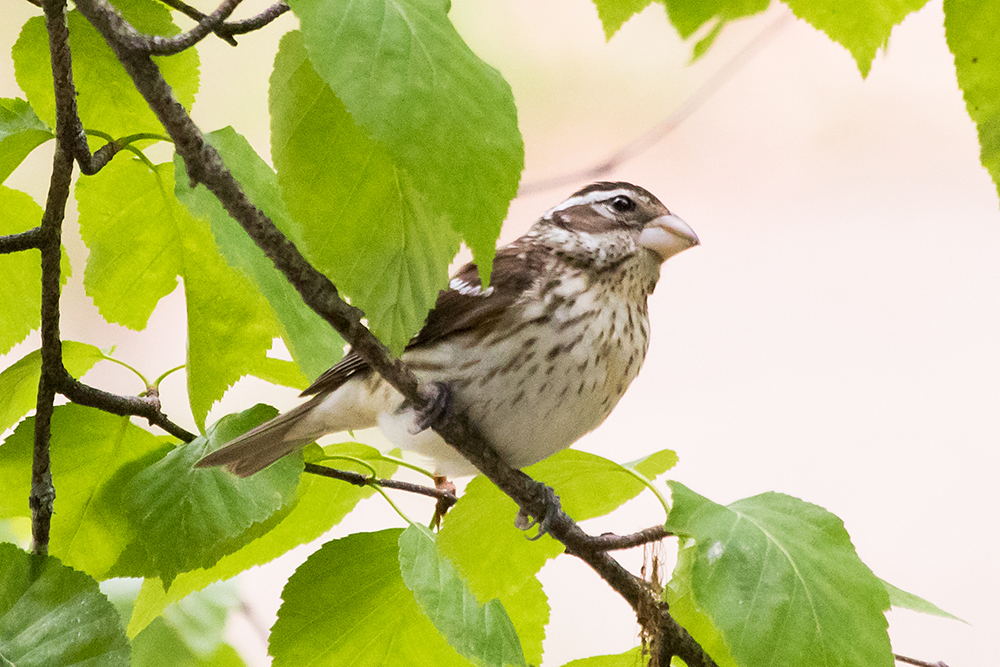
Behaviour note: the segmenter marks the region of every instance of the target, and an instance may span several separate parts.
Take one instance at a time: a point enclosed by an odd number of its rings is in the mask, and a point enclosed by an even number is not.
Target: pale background
[[[801,21],[788,21],[773,40],[677,130],[608,176],[644,185],[693,226],[704,245],[669,261],[650,304],[653,337],[645,368],[607,423],[576,446],[624,462],[667,446],[681,455],[672,477],[720,503],[775,489],[821,505],[842,517],[861,556],[877,574],[965,619],[970,625],[899,611],[888,615],[895,652],[958,667],[996,664],[996,627],[1000,627],[995,473],[1000,439],[1000,211],[995,187],[979,163],[975,129],[966,114],[943,35],[941,2],[934,2],[899,26],[864,81],[847,52]],[[606,45],[593,5],[585,0],[481,2],[457,0],[451,14],[470,45],[509,79],[517,99],[527,152],[526,183],[595,163],[665,118],[740,49],[789,10],[777,4],[768,14],[727,27],[705,59],[686,67],[690,47],[680,42],[658,4],[648,9]],[[553,609],[544,662],[554,666],[576,657],[624,650],[636,643],[634,618],[624,603],[580,562],[562,556],[541,572]],[[266,82],[277,39],[296,22],[286,15],[264,33],[242,37],[239,50],[210,39],[202,47],[202,91],[194,113],[205,130],[232,124],[267,156]],[[136,334],[102,323],[79,286],[85,254],[70,223],[68,236],[76,274],[64,300],[63,335],[106,347],[111,337],[119,343],[117,355],[154,376],[184,360],[183,307],[176,292],[156,311],[146,332]],[[277,564],[254,570],[243,579],[258,625],[271,625],[283,582],[308,551],[303,547]],[[284,408],[295,404],[294,392],[244,380],[209,419],[265,400]],[[517,237],[537,215],[583,183],[516,200],[503,241]],[[656,503],[642,498],[587,529],[627,532],[661,520]],[[15,173],[7,184],[44,196],[51,146]],[[400,523],[381,501],[370,501],[333,534]],[[262,640],[245,620],[233,623],[232,634],[253,665],[268,665]],[[25,2],[5,0],[0,39],[7,50],[24,18],[38,12]],[[123,394],[141,390],[128,374],[104,364],[87,381]],[[166,411],[191,428],[180,374],[163,385]],[[0,60],[0,96],[19,95],[6,57]],[[38,344],[35,337],[12,352],[16,359]],[[631,554],[626,563],[637,569],[641,555]]]

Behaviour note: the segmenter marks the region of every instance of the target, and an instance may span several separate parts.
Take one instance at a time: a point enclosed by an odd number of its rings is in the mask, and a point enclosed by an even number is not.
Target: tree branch
[[[933,663],[896,654],[893,655],[895,661],[920,667],[948,667],[948,665],[942,661],[940,661]]]
[[[388,488],[405,491],[437,499],[439,503],[443,502],[447,508],[452,507],[457,501],[455,494],[449,491],[391,479],[379,479],[354,472],[341,470],[310,463],[305,463],[305,472],[343,481],[358,486],[366,486],[377,485],[383,488]]]
[[[211,15],[203,17],[195,27],[189,31],[173,37],[153,36],[143,34],[136,31],[128,35],[123,34],[121,38],[129,40],[130,49],[156,55],[173,55],[189,48],[217,30],[239,5],[242,0],[224,0],[220,6]]]
[[[222,34],[227,36],[231,39],[233,35],[244,34],[261,29],[291,9],[284,1],[279,1],[256,16],[244,20],[227,23],[222,25],[219,30]]]
[[[6,254],[31,249],[39,249],[42,241],[42,232],[39,226],[24,232],[10,235],[0,236],[0,254]]]
[[[253,206],[214,148],[205,142],[203,135],[182,106],[173,98],[171,90],[148,54],[130,49],[126,37],[132,29],[105,0],[76,0],[77,7],[103,36],[173,140],[177,152],[183,159],[192,185],[200,183],[207,187],[303,297],[303,301],[335,328],[363,359],[418,410],[427,408],[441,389],[419,386],[415,375],[361,323],[362,312],[344,302],[330,280],[311,266],[294,246],[262,211]],[[553,491],[503,462],[474,426],[461,414],[444,417],[431,426],[444,438],[532,517],[546,517],[547,531],[566,546],[566,551],[584,560],[629,602],[652,636],[657,637],[690,666],[715,665],[688,633],[676,623],[649,585],[628,572],[606,552],[589,549],[588,536],[562,511],[551,512]],[[650,608],[660,613],[648,614]]]
[[[79,165],[82,173],[89,175],[96,174],[121,148],[114,142],[110,142],[91,155],[84,129],[78,113],[75,86],[73,80],[71,52],[68,40],[69,31],[64,12],[65,0],[46,0],[43,7],[45,14],[45,22],[48,33],[57,112],[57,141]]]
[[[662,525],[657,525],[632,534],[623,536],[611,533],[606,533],[595,536],[587,536],[591,548],[597,551],[606,551],[627,549],[658,541],[673,535],[665,530]]]
[[[55,390],[76,404],[92,407],[121,416],[136,416],[146,419],[151,425],[155,425],[184,442],[189,442],[198,437],[171,421],[160,409],[158,400],[154,398],[145,398],[113,394],[87,385],[75,379],[63,369],[55,385]]]
[[[279,1],[256,16],[243,20],[226,23],[220,22],[210,28],[208,32],[213,33],[234,47],[238,45],[233,35],[244,34],[261,29],[280,16],[290,10],[289,6],[283,1]],[[165,4],[183,13],[200,24],[204,24],[210,17],[180,0],[161,0]]]

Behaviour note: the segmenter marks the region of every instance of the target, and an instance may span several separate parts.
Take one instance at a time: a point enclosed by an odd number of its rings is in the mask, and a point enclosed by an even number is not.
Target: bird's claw
[[[427,403],[417,414],[414,435],[434,426],[450,417],[452,409],[452,393],[449,385],[443,382],[434,382],[428,384],[424,394],[427,399]]]
[[[536,535],[527,537],[530,541],[536,541],[549,532],[550,528],[561,512],[561,503],[559,498],[551,487],[539,483],[537,491],[541,496],[541,500],[544,506],[543,516],[539,518],[533,518],[522,508],[515,519],[515,526],[523,531],[529,530],[537,525],[538,531]]]

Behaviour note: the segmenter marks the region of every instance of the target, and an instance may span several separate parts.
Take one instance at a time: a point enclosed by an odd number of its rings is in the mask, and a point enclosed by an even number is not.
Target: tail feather
[[[323,397],[317,397],[256,427],[231,441],[221,448],[204,457],[195,464],[196,467],[208,467],[224,465],[233,473],[241,477],[248,477],[263,469],[297,449],[314,441],[327,431],[313,433],[300,429],[296,429]]]

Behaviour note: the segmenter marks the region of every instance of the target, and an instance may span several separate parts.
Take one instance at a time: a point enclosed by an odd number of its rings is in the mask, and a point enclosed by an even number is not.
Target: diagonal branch
[[[283,1],[279,1],[259,14],[248,19],[226,23],[220,21],[210,26],[206,34],[197,39],[201,39],[209,33],[213,33],[232,46],[238,45],[233,35],[244,34],[261,29],[286,12],[290,11],[290,7]],[[206,23],[211,17],[188,5],[182,0],[160,0],[165,4],[181,12],[201,25]],[[212,16],[219,13],[218,9]]]
[[[419,385],[411,370],[392,354],[361,322],[362,312],[343,301],[334,285],[311,265],[263,212],[253,206],[214,148],[205,142],[202,134],[183,107],[174,99],[170,88],[147,53],[131,49],[123,36],[133,30],[105,0],[76,0],[77,7],[103,36],[173,140],[176,150],[183,159],[192,184],[204,184],[298,291],[307,305],[334,327],[363,359],[420,411],[431,405],[441,389]],[[715,665],[684,629],[678,626],[649,586],[626,570],[606,552],[589,548],[587,535],[565,513],[552,506],[553,491],[503,462],[471,422],[461,414],[452,416],[446,414],[432,427],[532,517],[546,517],[547,532],[564,544],[567,551],[585,561],[631,604],[652,636],[660,638],[667,654],[680,656],[689,666]]]
[[[151,36],[132,30],[125,29],[120,36],[122,40],[126,41],[131,50],[144,52],[155,55],[171,55],[179,53],[193,46],[210,34],[217,31],[222,24],[240,4],[243,0],[223,0],[222,4],[210,15],[200,17],[198,25],[189,31],[173,37],[165,37],[157,35]]]
[[[185,442],[195,439],[196,435],[169,420],[161,410],[157,399],[149,397],[146,398],[113,394],[87,385],[75,379],[63,369],[54,386],[55,390],[76,404],[97,408],[106,412],[122,416],[137,416],[145,419],[152,425],[158,426],[168,433]]]

